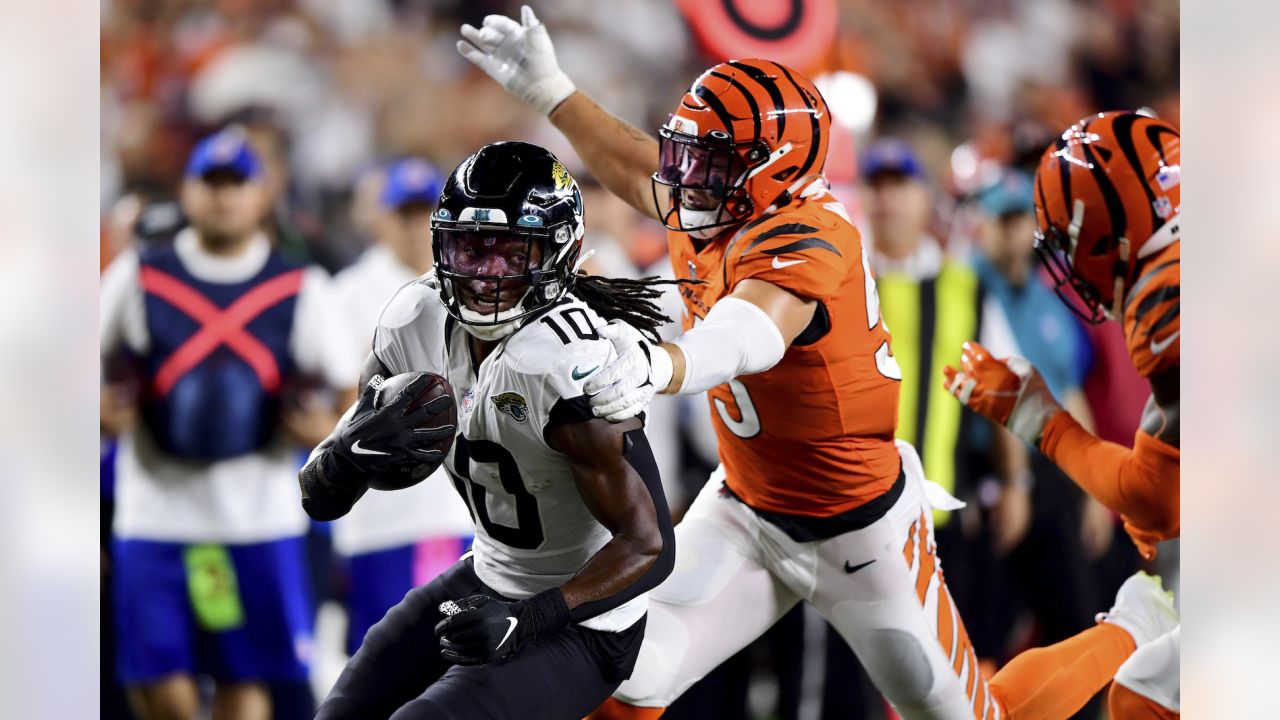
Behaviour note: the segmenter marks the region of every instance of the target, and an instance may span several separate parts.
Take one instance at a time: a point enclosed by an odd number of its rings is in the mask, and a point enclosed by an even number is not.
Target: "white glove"
[[[528,5],[522,7],[522,24],[502,15],[487,15],[480,30],[465,23],[460,29],[464,39],[457,42],[458,51],[468,60],[477,65],[507,90],[544,115],[548,115],[575,91],[575,85],[558,66],[553,45],[545,28]]]
[[[612,422],[617,422],[637,415],[644,410],[653,396],[671,382],[673,371],[671,357],[666,349],[649,343],[635,328],[616,319],[597,332],[613,343],[618,357],[583,385],[594,414]]]

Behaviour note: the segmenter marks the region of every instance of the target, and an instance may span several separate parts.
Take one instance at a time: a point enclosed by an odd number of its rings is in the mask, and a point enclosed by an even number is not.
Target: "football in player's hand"
[[[394,470],[367,478],[369,487],[379,490],[399,490],[416,484],[430,475],[442,464],[452,445],[456,432],[457,417],[453,389],[445,378],[437,374],[419,371],[400,374],[387,379],[379,386],[373,405],[381,411],[385,409],[398,414],[406,423],[411,433],[410,450]]]

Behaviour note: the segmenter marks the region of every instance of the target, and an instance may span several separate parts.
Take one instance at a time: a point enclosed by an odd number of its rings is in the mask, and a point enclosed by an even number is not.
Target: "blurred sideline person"
[[[998,358],[976,343],[964,343],[961,369],[947,368],[944,383],[965,404],[1012,431],[1057,464],[1088,493],[1124,517],[1126,530],[1147,559],[1154,559],[1157,543],[1180,535],[1180,133],[1171,124],[1139,112],[1115,111],[1087,116],[1069,128],[1043,152],[1035,180],[1036,250],[1069,306],[1092,324],[1112,320],[1122,323],[1134,367],[1150,382],[1151,394],[1132,449],[1095,437],[1057,402],[1037,368],[1021,357]],[[1179,630],[1175,628],[1120,668],[1109,701],[1114,717],[1174,717],[1179,709]]]
[[[893,439],[900,372],[892,356],[862,239],[822,177],[831,118],[825,102],[811,82],[788,68],[760,59],[715,65],[694,81],[656,140],[599,108],[559,69],[547,30],[526,5],[521,22],[490,14],[481,30],[464,24],[459,51],[561,129],[601,184],[668,228],[675,273],[703,284],[681,288],[689,314],[682,337],[662,345],[619,323],[605,328],[619,355],[585,384],[593,414],[627,422],[656,393],[710,392],[723,462],[677,528],[682,563],[656,591],[637,669],[596,717],[655,717],[686,688],[763,632],[802,599],[812,603],[857,651],[878,689],[907,717],[1067,717],[1104,685],[1133,650],[1173,624],[1163,613],[1167,599],[1140,576],[1127,583],[1106,621],[1057,646],[1030,651],[1016,659],[987,684],[937,566],[931,504],[956,501],[926,479],[912,446]]]
[[[577,273],[585,227],[581,194],[569,171],[548,151],[523,142],[486,145],[456,168],[447,181],[432,223],[435,270],[397,291],[380,314],[362,377],[366,390],[299,474],[305,509],[318,521],[342,517],[374,484],[387,489],[406,486],[443,465],[471,512],[476,536],[473,551],[431,582],[408,593],[368,634],[319,710],[319,720],[397,718],[507,719],[535,716],[552,720],[577,720],[600,704],[632,670],[646,625],[648,592],[671,572],[675,554],[672,526],[657,470],[639,418],[613,424],[594,416],[581,387],[615,352],[599,331],[609,319],[633,322],[650,337],[665,318],[651,301],[661,294],[651,282],[598,278]],[[383,378],[424,370],[393,397],[381,398]],[[416,400],[436,377],[443,376],[458,398],[442,395],[420,404]]]
[[[999,432],[987,442],[977,443],[961,410],[920,380],[945,363],[940,348],[953,346],[950,337],[977,335],[1011,353],[1017,353],[1017,342],[1001,303],[981,283],[976,269],[963,260],[949,257],[929,230],[932,213],[932,195],[924,167],[908,143],[894,137],[873,142],[862,155],[863,200],[868,219],[872,247],[871,264],[885,322],[893,331],[893,354],[904,371],[900,388],[897,437],[918,447],[927,477],[968,503],[980,505],[977,468],[993,468],[1000,481],[993,521],[994,546],[999,552],[1008,552],[1024,537],[1030,517],[1026,450],[1011,434]],[[937,513],[940,529],[951,527],[947,515]]]
[[[1003,308],[1022,353],[1043,370],[1048,385],[1077,419],[1092,429],[1094,420],[1082,389],[1086,372],[1092,364],[1092,346],[1079,322],[1040,277],[1033,247],[1035,224],[1032,178],[1028,172],[1004,169],[974,197],[978,254],[974,261],[982,286]],[[1111,511],[1077,487],[1039,452],[1029,455],[1032,518],[1025,540],[1010,552],[1004,564],[1008,603],[995,602],[995,625],[1005,631],[1005,643],[1023,605],[1035,616],[1040,642],[1057,642],[1091,625],[1099,596],[1099,583],[1092,566],[1111,546],[1116,522]],[[1083,711],[1091,718],[1101,711],[1101,696]]]
[[[312,640],[313,605],[305,572],[303,536],[308,522],[297,506],[296,446],[313,447],[323,436],[287,437],[282,432],[284,395],[291,389],[320,385],[335,390],[346,387],[356,367],[336,318],[329,278],[320,269],[295,267],[279,256],[259,228],[267,208],[259,161],[237,128],[230,128],[201,141],[192,153],[180,195],[191,224],[170,243],[121,253],[104,274],[101,293],[101,354],[104,367],[116,367],[122,355],[139,368],[140,398],[129,397],[114,372],[103,389],[103,416],[122,431],[116,464],[116,513],[112,554],[120,675],[139,718],[195,718],[200,714],[196,675],[208,675],[217,683],[212,718],[268,718],[273,714],[266,684],[306,682]],[[337,417],[336,407],[293,411],[295,428],[320,427]],[[135,402],[139,421],[131,430],[119,420]]]
[[[333,524],[334,549],[349,560],[347,655],[354,655],[369,628],[413,588],[423,585],[454,564],[466,549],[472,525],[444,470],[439,470],[424,482],[396,493],[369,493],[350,513]],[[432,260],[430,219],[444,182],[439,171],[425,160],[411,157],[392,162],[385,170],[374,219],[374,244],[335,278],[336,296],[349,321],[352,352],[361,362],[368,355],[380,311],[394,292],[431,270]]]

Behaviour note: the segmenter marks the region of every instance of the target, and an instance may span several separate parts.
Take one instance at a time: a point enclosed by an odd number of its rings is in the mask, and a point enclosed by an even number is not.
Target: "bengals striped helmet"
[[[727,228],[763,214],[771,206],[787,204],[798,180],[823,171],[830,132],[830,113],[825,101],[813,82],[795,71],[772,61],[749,59],[721,63],[701,74],[682,98],[678,108],[660,130],[660,167],[652,179],[655,208],[668,229],[689,232],[699,238],[713,237]],[[665,203],[659,188],[666,188]]]
[[[1057,285],[1058,293],[1072,309],[1093,324],[1120,315],[1119,309],[1138,261],[1161,249],[1176,234],[1157,232],[1180,214],[1180,133],[1173,125],[1149,115],[1125,110],[1089,115],[1067,129],[1043,154],[1035,177],[1036,251]],[[1063,292],[1069,285],[1083,304],[1083,309]]]

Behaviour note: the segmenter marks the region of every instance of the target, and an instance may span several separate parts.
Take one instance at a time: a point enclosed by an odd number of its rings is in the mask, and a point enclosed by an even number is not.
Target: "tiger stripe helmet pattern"
[[[1119,304],[1125,298],[1124,288],[1132,286],[1139,261],[1170,243],[1171,232],[1157,233],[1180,213],[1180,135],[1178,129],[1163,120],[1134,111],[1113,111],[1087,116],[1066,130],[1043,154],[1035,177],[1036,250],[1063,295],[1064,286],[1070,285],[1084,304],[1084,312],[1064,295],[1067,304],[1092,323],[1121,316]]]
[[[661,165],[653,177],[654,200],[658,213],[669,229],[685,232],[734,226],[763,214],[772,205],[783,205],[791,199],[791,189],[803,178],[821,173],[825,164],[830,133],[830,110],[818,89],[808,78],[783,65],[765,59],[731,60],[714,66],[697,78],[659,133],[661,137]],[[698,210],[697,222],[689,222],[690,215],[680,210]],[[658,187],[668,190],[665,203]]]

